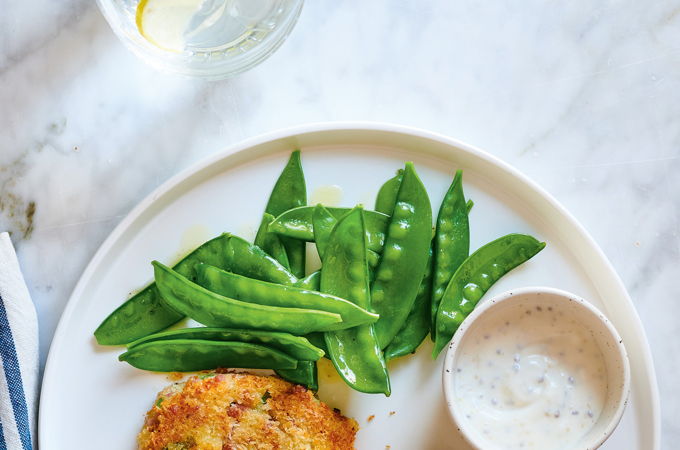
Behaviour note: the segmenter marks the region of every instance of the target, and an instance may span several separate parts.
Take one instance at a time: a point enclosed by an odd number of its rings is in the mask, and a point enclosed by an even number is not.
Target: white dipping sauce
[[[594,426],[603,408],[607,392],[607,376],[604,358],[594,337],[573,315],[553,303],[549,306],[538,306],[534,302],[531,306],[506,308],[504,313],[481,316],[468,331],[461,342],[454,368],[454,400],[468,426],[474,428],[493,447],[507,449],[549,449],[570,448]]]

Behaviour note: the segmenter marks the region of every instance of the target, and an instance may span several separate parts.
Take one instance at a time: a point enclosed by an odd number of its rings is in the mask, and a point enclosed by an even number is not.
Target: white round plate
[[[494,157],[451,139],[425,131],[389,125],[336,123],[311,125],[255,138],[223,151],[170,179],[136,207],[105,241],[81,277],[64,312],[53,341],[45,370],[40,409],[39,437],[41,450],[96,448],[100,449],[136,449],[135,439],[156,393],[171,382],[166,375],[140,371],[116,360],[122,349],[97,346],[92,333],[99,323],[134,290],[142,287],[152,279],[151,259],[173,263],[179,256],[208,238],[226,230],[252,239],[273,184],[292,150],[300,147],[311,203],[323,188],[335,184],[343,189],[342,204],[350,206],[360,202],[371,208],[380,185],[408,160],[413,161],[430,194],[435,213],[456,169],[464,169],[465,195],[476,202],[470,216],[472,250],[497,237],[512,232],[529,233],[547,242],[546,249],[494,285],[486,297],[521,286],[544,285],[571,291],[593,303],[606,314],[622,334],[630,359],[633,380],[629,405],[617,430],[602,448],[609,449],[659,449],[660,426],[658,393],[650,351],[639,318],[618,276],[594,241],[566,210],[536,184]],[[468,448],[448,416],[441,387],[442,354],[437,361],[430,360],[431,344],[428,339],[414,355],[390,363],[392,397],[350,392],[326,365],[322,365],[319,398],[359,421],[357,444],[358,449],[411,449]]]

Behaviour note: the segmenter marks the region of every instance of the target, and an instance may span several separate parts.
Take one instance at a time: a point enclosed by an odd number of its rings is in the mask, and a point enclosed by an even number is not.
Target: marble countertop
[[[134,205],[167,178],[196,161],[242,139],[279,128],[311,122],[338,120],[393,122],[437,131],[479,147],[510,163],[542,185],[576,216],[604,250],[625,283],[646,329],[654,356],[662,401],[663,443],[680,440],[680,389],[676,378],[680,369],[679,302],[680,225],[680,2],[672,1],[595,0],[588,2],[517,2],[435,1],[307,2],[294,32],[275,54],[255,69],[227,81],[207,82],[158,73],[134,57],[116,38],[92,1],[38,2],[5,2],[0,20],[0,229],[10,230],[40,319],[40,344],[43,363],[58,319],[79,276],[99,245]]]

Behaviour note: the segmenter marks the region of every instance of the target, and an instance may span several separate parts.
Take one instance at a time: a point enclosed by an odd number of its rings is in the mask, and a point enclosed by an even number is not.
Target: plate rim
[[[76,302],[103,258],[119,239],[122,234],[157,200],[187,179],[199,172],[224,159],[241,156],[252,147],[283,139],[322,132],[381,132],[408,135],[440,142],[448,146],[457,148],[489,163],[521,181],[551,206],[560,212],[579,233],[586,243],[599,257],[613,276],[612,280],[623,296],[619,301],[626,301],[632,313],[630,318],[635,328],[634,332],[643,339],[642,361],[650,375],[648,390],[652,395],[649,400],[653,417],[653,429],[651,433],[654,449],[660,449],[661,425],[659,388],[651,348],[637,310],[624,284],[609,259],[589,233],[571,213],[544,188],[510,164],[495,156],[481,149],[443,134],[416,127],[386,122],[366,121],[325,121],[290,126],[267,132],[241,140],[200,159],[166,180],[153,190],[132,208],[104,240],[92,257],[79,278],[61,314],[50,344],[41,383],[38,408],[37,439],[39,447],[46,445],[46,418],[41,404],[49,395],[52,390],[52,384],[57,382],[51,374],[56,351],[64,337],[66,324],[74,314]]]

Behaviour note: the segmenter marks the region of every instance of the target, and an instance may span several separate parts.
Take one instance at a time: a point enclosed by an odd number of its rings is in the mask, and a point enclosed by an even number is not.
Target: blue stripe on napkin
[[[0,420],[0,450],[7,450],[7,448],[5,440],[2,426],[2,422]]]
[[[0,294],[0,355],[6,379],[15,420],[18,431],[22,444],[23,450],[32,450],[29,421],[20,368],[18,361],[16,350],[5,307],[4,302]],[[1,450],[5,445],[4,436],[1,440],[2,445]]]

